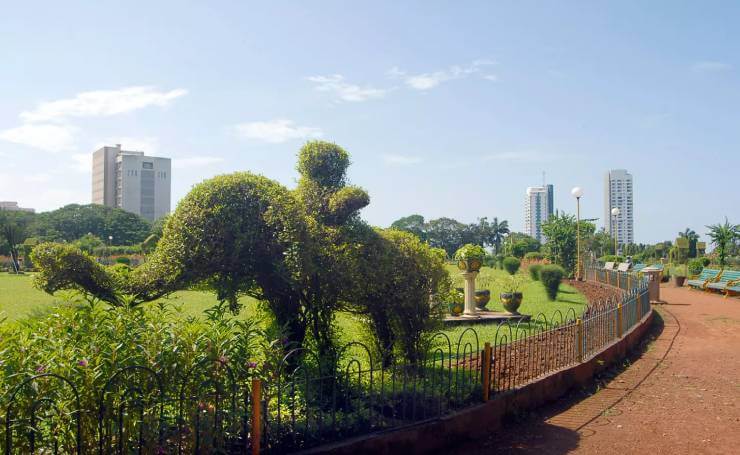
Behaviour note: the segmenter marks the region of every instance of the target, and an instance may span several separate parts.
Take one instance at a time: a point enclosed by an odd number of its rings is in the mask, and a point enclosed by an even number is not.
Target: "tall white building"
[[[634,243],[634,222],[633,199],[633,182],[632,175],[623,169],[616,169],[608,172],[605,177],[604,183],[605,187],[604,199],[604,224],[606,230],[613,238],[615,231],[619,245],[622,245]],[[618,208],[620,213],[616,218],[611,214],[613,208]]]
[[[92,202],[98,204],[120,208],[139,215],[151,221],[158,219],[170,212],[171,194],[171,162],[170,158],[164,158],[147,156],[142,152],[125,151],[121,149],[122,145],[118,144],[114,147],[105,146],[94,152],[93,156],[92,189]]]
[[[537,187],[528,187],[526,191],[525,210],[525,233],[543,243],[545,239],[542,233],[542,224],[547,221],[554,211],[553,185],[545,185]]]

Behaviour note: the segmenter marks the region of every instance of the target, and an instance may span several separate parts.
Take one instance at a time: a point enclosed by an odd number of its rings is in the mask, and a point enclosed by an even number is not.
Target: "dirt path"
[[[618,371],[608,374],[591,390],[578,391],[530,415],[521,417],[487,439],[467,442],[456,454],[515,453],[560,454],[564,453],[603,454],[740,454],[740,298],[728,298],[693,290],[666,287],[661,289],[661,298],[668,303],[657,307],[658,315],[650,342]]]

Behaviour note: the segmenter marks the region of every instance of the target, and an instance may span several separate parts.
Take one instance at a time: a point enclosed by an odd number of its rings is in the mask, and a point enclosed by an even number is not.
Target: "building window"
[[[143,162],[142,164],[142,168],[145,169],[153,169],[153,163],[151,162]]]

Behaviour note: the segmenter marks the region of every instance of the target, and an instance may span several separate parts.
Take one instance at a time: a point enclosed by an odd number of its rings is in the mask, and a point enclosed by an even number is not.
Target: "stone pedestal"
[[[465,272],[461,273],[465,281],[464,288],[464,292],[465,304],[464,311],[462,316],[468,318],[480,318],[475,303],[475,279],[479,272],[475,271],[470,272]]]

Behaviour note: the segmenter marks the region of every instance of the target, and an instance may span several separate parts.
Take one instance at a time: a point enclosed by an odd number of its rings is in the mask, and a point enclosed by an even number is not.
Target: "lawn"
[[[54,306],[63,303],[63,292],[56,296],[51,296],[32,287],[32,274],[18,275],[0,273],[0,317],[12,322],[28,317],[41,317],[49,313]],[[531,280],[526,272],[520,272],[522,279],[521,291],[524,295],[523,303],[519,309],[521,313],[535,316],[539,313],[544,313],[549,318],[558,309],[564,316],[571,307],[578,316],[585,310],[586,301],[584,296],[568,285],[562,284],[556,302],[548,301],[542,284]],[[217,303],[214,293],[198,291],[181,291],[166,299],[181,307],[184,312],[194,316],[203,316],[203,311]],[[491,299],[487,308],[494,311],[504,311],[498,299],[498,295],[502,290],[502,283],[509,275],[504,271],[484,267],[477,280],[477,288],[491,289]],[[338,335],[343,342],[366,340],[368,336],[361,322],[353,315],[341,313],[337,317]],[[481,346],[486,341],[493,341],[495,337],[496,324],[481,324],[479,325],[462,325],[443,330],[455,344],[459,336],[469,327],[473,327],[478,335]],[[242,298],[243,308],[238,318],[250,318],[261,315],[257,302],[250,298]],[[459,271],[453,266],[448,266],[456,286],[462,286],[462,278]],[[157,303],[147,303],[152,306]]]

